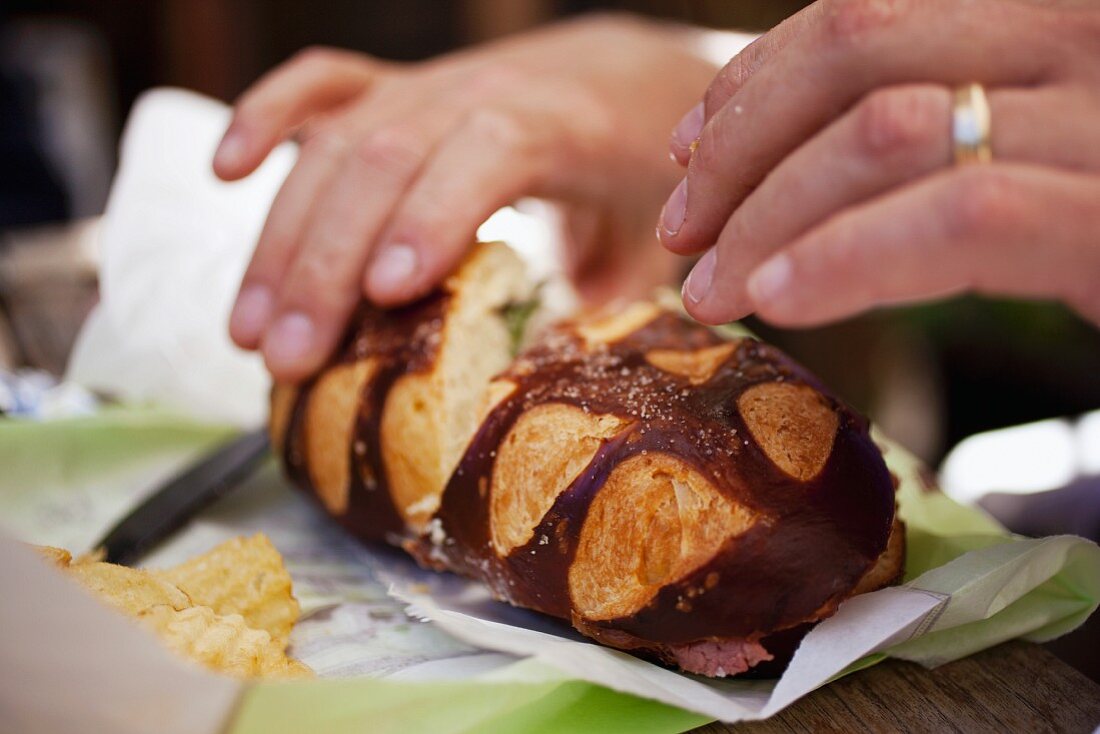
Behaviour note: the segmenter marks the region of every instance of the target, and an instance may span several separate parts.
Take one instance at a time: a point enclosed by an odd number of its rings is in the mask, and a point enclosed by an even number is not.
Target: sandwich
[[[751,338],[731,339],[655,303],[645,301],[556,323],[531,340],[516,321],[536,294],[518,258],[503,244],[480,244],[436,293],[409,307],[385,312],[364,304],[332,363],[306,384],[273,388],[271,434],[290,477],[356,537],[399,545],[424,565],[477,579],[503,601],[566,620],[581,633],[604,644],[701,676],[777,675],[807,631],[850,597],[895,583],[903,574],[904,530],[896,515],[894,481],[870,435],[867,421],[830,393],[813,375],[777,349]]]

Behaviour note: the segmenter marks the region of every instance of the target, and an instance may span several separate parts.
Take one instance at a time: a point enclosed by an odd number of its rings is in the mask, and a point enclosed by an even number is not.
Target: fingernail
[[[693,268],[684,284],[683,292],[694,305],[700,303],[710,290],[712,284],[716,262],[716,248],[712,247],[700,259]]]
[[[792,266],[790,258],[786,255],[781,254],[772,258],[756,269],[750,276],[747,287],[750,297],[756,305],[775,302],[782,299],[789,290],[792,278]]]
[[[674,129],[672,135],[674,142],[682,148],[690,148],[701,134],[705,120],[704,105],[701,101],[687,113],[679,122]]]
[[[299,362],[309,354],[314,342],[314,326],[312,320],[303,313],[294,312],[281,317],[272,327],[264,339],[264,353],[269,364],[274,363],[281,365],[293,364]]]
[[[668,235],[675,235],[680,229],[685,219],[687,179],[683,178],[677,186],[664,206],[661,217],[661,226]]]
[[[246,143],[245,136],[242,131],[231,126],[226,132],[218,146],[214,156],[214,165],[218,168],[235,168],[240,164],[246,151]]]
[[[241,290],[230,317],[230,329],[232,333],[246,340],[254,340],[259,338],[266,328],[270,319],[274,305],[274,298],[270,289],[261,285],[250,285]]]
[[[401,244],[384,246],[375,261],[369,274],[368,289],[372,294],[390,293],[405,283],[416,273],[418,265],[418,256],[416,250],[410,246]]]

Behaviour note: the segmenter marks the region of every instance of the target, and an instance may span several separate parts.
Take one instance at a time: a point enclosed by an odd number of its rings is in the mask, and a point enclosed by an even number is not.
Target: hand
[[[214,160],[215,173],[226,180],[237,179],[253,171],[280,141],[292,135],[302,143],[300,158],[275,199],[231,316],[230,335],[244,349],[262,348],[269,369],[280,380],[301,380],[320,366],[336,344],[355,305],[364,295],[383,306],[402,304],[427,292],[454,267],[475,237],[476,228],[496,209],[528,194],[558,201],[566,218],[567,267],[584,294],[601,297],[637,292],[673,275],[677,259],[666,253],[639,261],[631,254],[649,237],[661,203],[679,174],[662,150],[670,127],[712,76],[716,68],[691,53],[684,31],[622,16],[588,18],[419,64],[398,65],[347,52],[323,49],[305,51],[264,77],[243,95]]]
[[[753,43],[721,71],[708,90],[702,107],[684,119],[673,139],[673,153],[689,172],[664,208],[658,235],[667,248],[681,254],[705,252],[684,285],[684,306],[699,320],[717,324],[755,312],[777,325],[808,326],[844,317],[876,306],[966,291],[1061,299],[1100,324],[1100,10],[1078,4],[1034,4],[1004,0],[820,0]],[[952,88],[972,81],[985,84],[992,111],[992,164],[954,166],[951,139]]]

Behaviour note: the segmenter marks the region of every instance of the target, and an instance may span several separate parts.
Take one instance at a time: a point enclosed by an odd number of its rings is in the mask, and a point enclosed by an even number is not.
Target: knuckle
[[[348,140],[342,131],[331,125],[304,126],[298,137],[301,142],[301,156],[327,156],[339,154],[348,148]]]
[[[831,45],[848,46],[861,44],[869,37],[895,22],[907,10],[911,0],[830,0],[825,10],[825,21],[824,26],[827,40]]]
[[[735,56],[722,70],[707,88],[703,95],[703,107],[709,117],[725,104],[727,99],[735,95],[740,86],[734,79],[739,75],[737,71],[729,68],[740,64]]]
[[[470,75],[465,85],[466,93],[478,93],[486,95],[505,92],[522,88],[528,80],[530,73],[515,66],[494,61],[487,62]]]
[[[943,121],[946,113],[936,90],[928,88],[888,88],[873,92],[860,103],[855,112],[857,142],[866,156],[873,158],[881,158],[923,150],[928,146],[937,142],[944,136]]]
[[[259,240],[246,278],[272,272],[285,263],[289,253],[293,252],[296,243],[297,231],[296,227],[288,221],[286,216],[282,216],[277,211],[268,217]]]
[[[343,309],[347,300],[345,288],[335,286],[347,280],[346,265],[341,258],[333,257],[327,252],[304,252],[295,263],[293,270],[286,284],[287,300],[298,303],[312,312],[324,314],[338,313]]]
[[[763,35],[756,39],[745,47],[731,62],[729,71],[731,83],[736,84],[738,89],[745,84],[749,78],[760,69],[767,57],[767,47],[773,40],[769,35]]]
[[[948,215],[948,224],[951,234],[961,237],[973,236],[991,231],[1011,231],[1020,224],[1029,207],[1029,198],[1014,178],[1004,172],[987,166],[963,169],[955,173],[949,190]]]
[[[465,127],[468,134],[479,143],[518,153],[527,152],[531,141],[526,126],[514,113],[497,109],[485,108],[471,112],[466,121]]]
[[[719,108],[740,89],[747,75],[745,71],[745,62],[739,54],[733,58],[726,64],[708,87],[704,95],[704,107],[708,114],[713,114]]]
[[[409,128],[401,126],[389,126],[374,130],[357,143],[355,152],[358,159],[368,167],[399,175],[408,174],[418,168],[424,158],[428,146],[418,133]]]
[[[858,248],[854,243],[861,241],[861,230],[856,220],[850,216],[841,216],[821,230],[816,242],[817,246],[814,258],[805,258],[804,268],[817,270],[815,274],[819,278],[824,275],[851,272],[858,263]],[[868,283],[860,283],[858,287],[868,287]]]
[[[711,114],[742,88],[748,80],[759,68],[766,58],[765,46],[770,40],[766,35],[758,38],[746,46],[721,69],[707,90],[704,97],[705,109]]]

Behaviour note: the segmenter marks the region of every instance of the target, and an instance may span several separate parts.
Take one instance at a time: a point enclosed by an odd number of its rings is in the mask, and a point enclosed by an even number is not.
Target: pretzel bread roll
[[[484,581],[498,598],[571,621],[580,632],[610,646],[635,651],[689,671],[714,676],[736,674],[773,659],[783,666],[811,623],[831,615],[845,598],[895,582],[902,572],[905,539],[895,515],[894,483],[863,419],[826,392],[817,380],[778,350],[752,339],[725,341],[713,331],[649,303],[639,303],[609,318],[560,326],[522,356],[490,386],[492,405],[446,488],[431,531],[414,550],[422,560]]]
[[[894,484],[863,419],[832,396],[814,377],[776,349],[752,339],[726,340],[709,328],[649,303],[558,325],[513,360],[504,309],[532,296],[521,263],[503,245],[482,245],[436,294],[408,308],[384,312],[364,306],[338,357],[310,383],[273,391],[271,431],[291,477],[358,537],[400,544],[424,564],[482,580],[499,599],[567,620],[586,636],[693,672],[714,676],[780,670],[805,632],[848,597],[893,583],[901,576],[905,538],[895,515]]]

